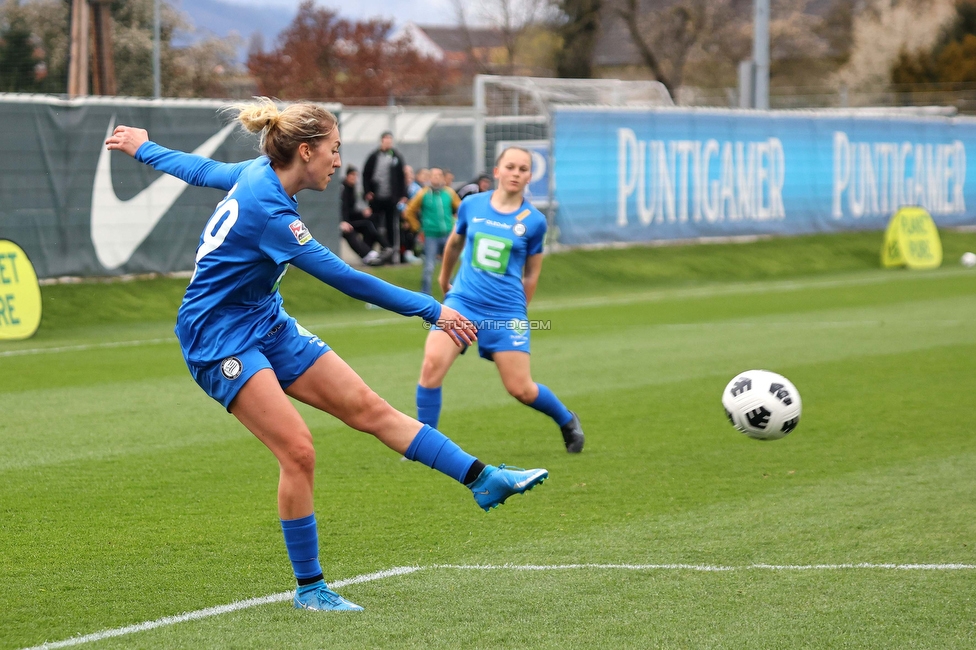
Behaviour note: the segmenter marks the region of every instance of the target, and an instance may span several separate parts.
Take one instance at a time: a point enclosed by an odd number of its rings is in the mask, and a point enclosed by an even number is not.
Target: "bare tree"
[[[506,53],[505,70],[508,75],[515,71],[520,42],[528,31],[548,21],[554,16],[555,10],[549,0],[452,0],[459,26],[465,34],[471,59],[484,72],[488,66],[473,53],[475,49],[469,26],[472,18],[476,21],[498,31]]]
[[[622,20],[643,62],[655,77],[674,95],[684,83],[690,62],[699,74],[718,67],[734,73],[735,66],[750,55],[753,29],[753,0],[608,0],[612,5],[614,14]],[[809,0],[772,0],[770,27],[771,57],[775,60],[809,60],[825,57],[830,47],[821,27],[824,17],[808,10]]]
[[[673,96],[682,83],[685,66],[693,48],[700,43],[709,32],[714,31],[715,19],[724,14],[729,4],[728,0],[709,1],[703,0],[681,0],[659,9],[649,9],[639,0],[616,0],[613,10],[623,21],[643,61],[657,80],[661,82]],[[667,56],[659,56],[660,52],[667,52]]]

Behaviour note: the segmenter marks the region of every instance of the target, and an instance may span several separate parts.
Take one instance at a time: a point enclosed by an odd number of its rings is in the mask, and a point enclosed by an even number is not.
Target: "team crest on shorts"
[[[312,236],[306,225],[299,219],[292,222],[289,227],[299,244],[303,245],[312,239]]]
[[[513,227],[513,233],[517,236],[523,236],[526,231],[526,226],[521,223],[516,223]]]
[[[221,372],[226,379],[230,380],[234,380],[241,375],[243,368],[242,362],[236,357],[230,357],[223,360],[220,366]]]

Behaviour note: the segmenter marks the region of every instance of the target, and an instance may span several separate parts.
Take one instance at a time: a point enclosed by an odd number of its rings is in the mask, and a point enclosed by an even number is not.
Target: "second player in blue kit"
[[[521,402],[551,417],[560,429],[566,450],[572,454],[583,450],[584,436],[578,417],[564,405],[548,387],[533,381],[530,370],[530,338],[532,329],[527,318],[527,307],[534,294],[542,268],[543,247],[547,226],[546,218],[524,198],[525,187],[531,179],[531,154],[525,149],[510,146],[498,157],[494,171],[498,189],[473,195],[461,201],[456,226],[446,245],[439,281],[445,296],[444,304],[457,310],[479,326],[478,349],[480,356],[495,363],[507,392]],[[442,405],[442,384],[451,366],[464,349],[453,344],[447,332],[434,328],[428,336],[416,397],[418,420],[437,427]],[[451,277],[455,266],[460,266],[452,286]]]

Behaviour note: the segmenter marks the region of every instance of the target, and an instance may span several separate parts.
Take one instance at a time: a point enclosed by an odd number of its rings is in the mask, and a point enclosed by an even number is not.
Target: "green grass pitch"
[[[976,648],[976,271],[960,268],[959,254],[976,248],[976,234],[945,232],[945,267],[928,273],[877,269],[881,232],[715,245],[565,253],[548,257],[531,317],[552,325],[533,335],[533,374],[580,414],[588,439],[583,455],[567,456],[555,424],[506,396],[493,366],[468,353],[448,375],[441,429],[486,462],[549,468],[546,484],[488,514],[477,508],[466,488],[303,406],[318,452],[316,498],[326,579],[337,582],[401,566],[419,570],[350,584],[339,591],[367,609],[361,614],[309,614],[280,601],[84,643],[85,648],[470,648]],[[276,462],[264,447],[191,382],[170,329],[185,279],[45,287],[43,327],[31,341],[0,343],[0,649],[31,647],[288,591],[293,583],[275,510]],[[410,414],[425,334],[420,321],[365,308],[293,270],[282,285],[287,309],[330,344],[376,391]],[[802,394],[804,410],[798,429],[780,442],[754,442],[730,428],[720,405],[721,390],[735,372],[769,368],[790,377]],[[381,270],[382,276],[410,287],[419,283],[419,267]]]

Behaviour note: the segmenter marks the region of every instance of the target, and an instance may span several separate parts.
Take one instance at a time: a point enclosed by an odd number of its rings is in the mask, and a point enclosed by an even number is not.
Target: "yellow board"
[[[934,269],[941,265],[943,256],[941,242],[936,226],[929,213],[921,207],[910,206],[899,209],[892,217],[887,228],[881,256],[882,266],[888,268],[905,266],[911,269]]]
[[[0,239],[0,339],[12,340],[27,339],[35,333],[40,323],[41,315],[41,295],[36,273],[28,257],[20,247],[11,241]]]

